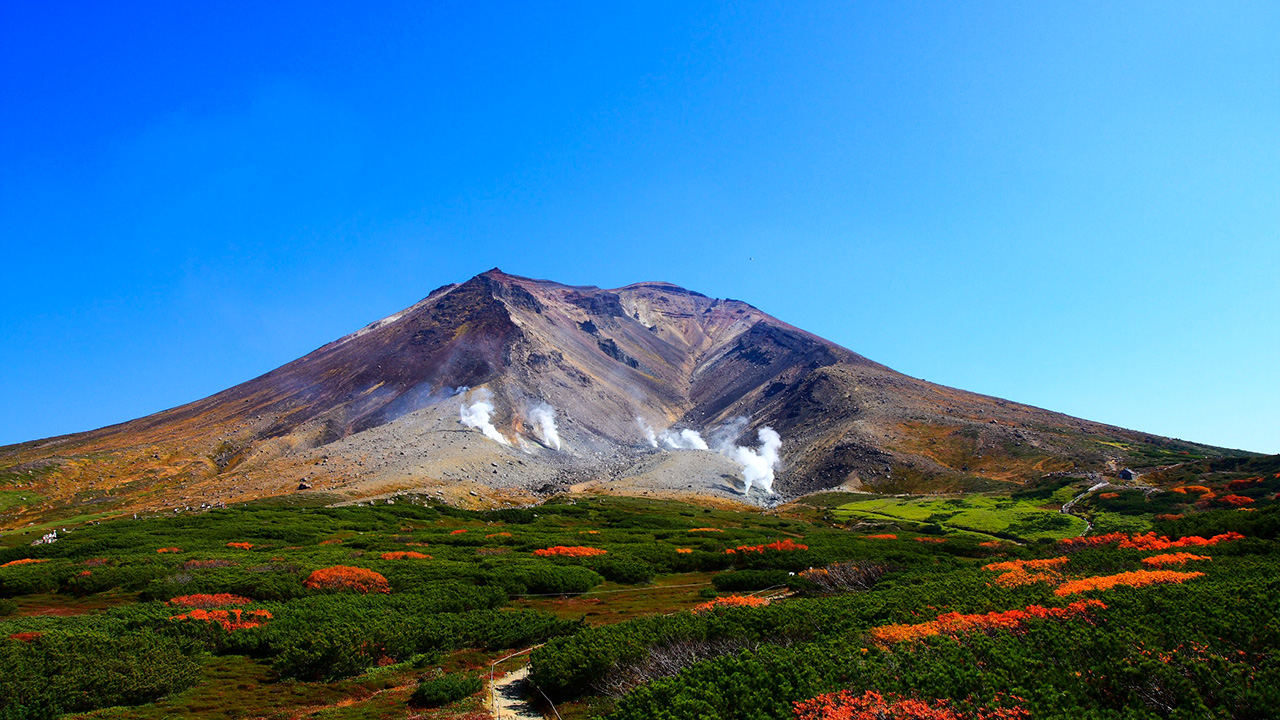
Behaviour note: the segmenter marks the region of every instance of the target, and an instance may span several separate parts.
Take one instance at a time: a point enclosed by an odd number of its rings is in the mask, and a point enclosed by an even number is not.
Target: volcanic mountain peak
[[[999,486],[1051,471],[1140,464],[1217,450],[1115,428],[912,379],[735,300],[715,299],[665,282],[641,282],[610,290],[512,276],[495,268],[462,283],[443,286],[401,312],[376,321],[289,364],[211,397],[131,422],[70,436],[0,448],[0,468],[36,473],[53,503],[96,502],[122,509],[221,502],[289,492],[302,484],[355,497],[421,487],[452,497],[503,496],[513,499],[584,483],[615,492],[712,494],[743,499],[743,475],[765,483],[778,470],[776,490],[784,496],[837,486],[909,491]],[[780,434],[780,455],[760,466],[771,445],[750,456],[766,425]],[[22,511],[0,523],[20,522]],[[758,489],[745,498],[766,499]]]

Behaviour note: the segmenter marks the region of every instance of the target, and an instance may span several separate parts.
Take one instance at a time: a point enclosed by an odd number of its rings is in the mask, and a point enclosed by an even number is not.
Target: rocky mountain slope
[[[741,301],[713,299],[666,283],[648,282],[607,290],[511,276],[496,269],[439,289],[418,303],[255,379],[199,401],[116,426],[0,448],[0,478],[31,497],[0,515],[0,524],[11,527],[56,510],[81,514],[194,507],[295,492],[300,487],[353,499],[413,489],[443,496],[494,503],[515,502],[569,487],[624,493],[689,493],[768,503],[766,469],[777,472],[772,488],[780,498],[838,486],[906,492],[992,488],[1055,471],[1143,466],[1231,452],[1118,428],[913,379],[781,321]],[[777,462],[756,450],[763,426],[777,431],[781,441]],[[743,463],[756,466],[755,490],[743,495]]]

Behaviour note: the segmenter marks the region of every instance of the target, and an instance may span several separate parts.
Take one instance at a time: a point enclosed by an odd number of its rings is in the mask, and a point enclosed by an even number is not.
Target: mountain
[[[494,269],[460,284],[441,287],[411,307],[350,334],[276,370],[210,397],[120,425],[0,448],[0,479],[28,499],[4,511],[0,524],[11,527],[54,513],[85,515],[201,506],[292,493],[302,486],[349,500],[409,490],[492,503],[518,502],[566,488],[645,494],[702,494],[742,500],[741,464],[722,452],[654,448],[645,428],[696,431],[715,447],[756,446],[759,428],[769,426],[782,437],[775,490],[780,498],[837,487],[899,492],[994,489],[1055,471],[1116,469],[1241,454],[1114,427],[911,378],[768,315],[744,302],[711,298],[667,283],[645,282],[609,290],[516,277]],[[769,499],[757,486],[745,499],[757,502]],[[486,414],[492,422],[491,439],[482,433]],[[459,422],[465,411],[477,428]]]

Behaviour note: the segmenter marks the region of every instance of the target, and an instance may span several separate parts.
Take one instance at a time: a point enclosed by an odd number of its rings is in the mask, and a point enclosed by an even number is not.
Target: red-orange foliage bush
[[[1054,558],[1035,560],[1013,560],[988,564],[983,569],[1002,573],[995,580],[996,584],[1005,587],[1016,587],[1041,582],[1057,582],[1062,578],[1057,568],[1069,561],[1067,557]]]
[[[179,621],[192,620],[218,624],[225,630],[229,632],[237,630],[258,627],[265,621],[272,619],[271,613],[266,610],[259,610],[243,611],[239,609],[225,610],[213,610],[195,609],[188,613],[171,617],[170,621]]]
[[[753,552],[763,553],[767,550],[782,551],[792,551],[807,550],[809,546],[794,542],[789,537],[780,541],[776,541],[772,543],[750,546],[739,546],[735,549],[726,549],[724,553],[731,554]]]
[[[689,554],[693,553],[693,548],[678,548],[674,551],[679,554]]]
[[[896,539],[899,537],[895,534],[887,534],[880,534],[866,535],[862,537],[865,539]]]
[[[692,528],[687,531],[689,532],[724,532],[724,530],[720,528],[708,527],[702,527],[698,528]]]
[[[1095,536],[1062,539],[1058,541],[1059,547],[1065,551],[1088,548],[1117,543],[1120,548],[1146,550],[1165,550],[1173,548],[1212,546],[1220,543],[1244,539],[1243,535],[1233,531],[1209,537],[1189,536],[1174,541],[1164,536],[1156,536],[1154,532],[1130,536],[1123,533],[1113,533]]]
[[[163,554],[170,553],[182,553],[183,549],[179,547],[163,547],[157,549],[157,553]]]
[[[340,539],[328,539],[319,542],[319,545],[326,545],[341,544],[343,541]]]
[[[606,550],[597,548],[581,546],[555,546],[548,548],[536,550],[532,553],[539,557],[552,557],[556,556],[565,557],[576,557],[576,558],[597,556],[607,554]]]
[[[1031,716],[1022,708],[978,707],[971,709],[961,709],[946,699],[927,701],[899,696],[891,693],[884,695],[868,690],[858,697],[846,690],[829,693],[804,701],[794,703],[794,720],[1024,720]]]
[[[1185,552],[1164,554],[1143,558],[1142,562],[1148,566],[1157,567],[1172,564],[1184,564],[1189,561],[1198,560],[1210,560],[1211,558],[1207,556],[1203,556]]]
[[[499,532],[495,533],[489,534],[484,537],[487,539],[498,537],[513,537],[513,534],[509,532]]]
[[[430,559],[432,556],[414,551],[394,551],[392,552],[385,552],[381,554],[381,558],[385,560],[412,559]]]
[[[770,601],[764,598],[733,595],[731,596],[717,598],[709,602],[698,605],[691,610],[695,614],[699,614],[723,607],[758,607],[768,605]]]
[[[390,593],[390,588],[387,579],[379,573],[363,568],[347,566],[334,566],[313,571],[304,583],[307,587],[316,589],[352,590],[364,593]]]
[[[467,529],[456,529],[450,532],[451,535],[455,535],[462,534],[467,532]]]
[[[1174,548],[1213,546],[1223,542],[1228,542],[1242,539],[1246,537],[1238,532],[1230,531],[1225,533],[1206,538],[1199,536],[1190,536],[1171,541],[1165,536],[1156,536],[1153,532],[1142,535],[1135,535],[1120,542],[1120,547],[1144,550],[1164,550]]]
[[[1254,478],[1238,479],[1227,483],[1226,488],[1229,492],[1232,492],[1246,489],[1252,485],[1263,481],[1263,478],[1259,477],[1252,477]]]
[[[255,546],[251,543],[245,542],[227,542],[226,547],[246,550],[250,550]]]
[[[253,602],[250,598],[227,593],[219,593],[215,594],[194,594],[181,596],[170,599],[167,604],[174,606],[205,609],[229,605],[243,605]]]
[[[1153,584],[1178,583],[1205,575],[1201,572],[1183,572],[1167,570],[1140,570],[1105,576],[1098,576],[1069,581],[1059,586],[1055,591],[1055,595],[1064,596],[1094,590],[1107,590],[1117,586],[1140,587]]]
[[[915,537],[914,540],[921,543],[940,544],[945,543],[946,539],[942,538],[926,537]]]
[[[1218,498],[1219,501],[1236,507],[1252,504],[1255,502],[1254,499],[1244,496],[1232,494],[1231,494]]]
[[[1105,492],[1099,494],[1099,497],[1103,499],[1114,499],[1119,497],[1119,493],[1113,492]]]
[[[14,560],[0,565],[0,568],[48,562],[48,559],[22,558],[23,559]]]
[[[1015,631],[1023,628],[1031,618],[1062,620],[1088,616],[1088,611],[1094,607],[1105,609],[1106,605],[1096,600],[1074,602],[1063,608],[1048,608],[1033,604],[1023,609],[977,614],[948,613],[939,616],[936,620],[918,624],[882,626],[871,630],[870,636],[873,641],[884,645],[906,641],[912,641],[939,635],[956,635],[974,632],[989,632],[999,630]]]
[[[28,632],[21,632],[8,635],[8,639],[23,642],[32,642],[43,636],[43,633],[39,632],[30,631]]]

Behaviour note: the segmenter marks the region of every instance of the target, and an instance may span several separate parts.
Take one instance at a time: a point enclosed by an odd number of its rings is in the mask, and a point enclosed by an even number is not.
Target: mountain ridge
[[[1087,471],[1240,453],[1114,427],[912,378],[737,300],[716,299],[663,281],[645,281],[608,289],[518,277],[494,268],[464,282],[442,286],[400,312],[384,317],[256,378],[184,405],[104,428],[0,448],[0,472],[40,472],[45,505],[0,515],[7,526],[66,504],[89,503],[127,510],[214,504],[289,493],[304,484],[356,499],[404,488],[427,488],[445,497],[511,503],[570,487],[622,493],[682,493],[745,500],[733,480],[742,470],[723,453],[655,450],[644,427],[719,433],[721,445],[749,445],[760,427],[773,427],[782,437],[777,489],[783,498],[834,487],[916,492],[1000,487],[1049,472]],[[458,422],[463,403],[475,403],[473,387],[492,393],[494,426],[510,446],[487,440]],[[559,451],[549,446],[531,412],[546,404],[565,443]]]

